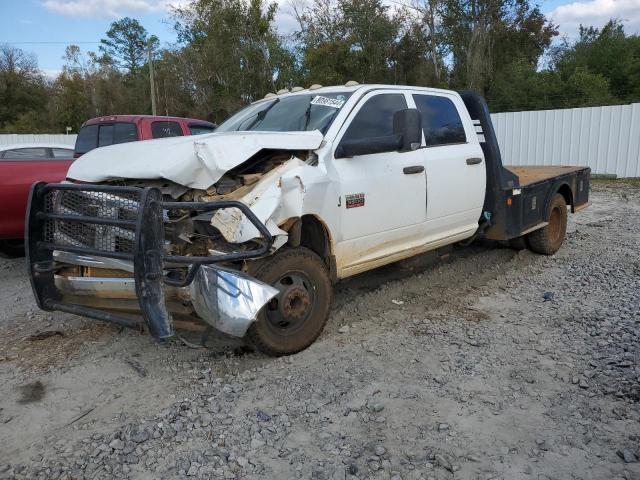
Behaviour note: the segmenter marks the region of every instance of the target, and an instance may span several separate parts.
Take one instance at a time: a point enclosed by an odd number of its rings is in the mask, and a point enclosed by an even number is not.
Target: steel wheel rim
[[[295,334],[301,329],[310,317],[316,302],[316,293],[310,278],[304,271],[290,271],[282,274],[278,280],[271,285],[280,291],[265,307],[263,311],[267,325],[275,334],[286,336]]]

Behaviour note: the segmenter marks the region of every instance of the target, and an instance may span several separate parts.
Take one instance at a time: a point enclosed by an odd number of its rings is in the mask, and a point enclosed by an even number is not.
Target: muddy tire
[[[567,206],[564,198],[561,194],[557,194],[552,198],[548,220],[548,225],[527,235],[527,241],[530,248],[534,252],[547,255],[551,255],[555,253],[560,249],[565,237],[567,225]]]
[[[327,267],[318,255],[306,248],[301,247],[293,249],[284,249],[259,264],[251,273],[258,279],[278,289],[280,293],[263,308],[247,333],[247,340],[263,353],[275,356],[291,354],[301,351],[313,343],[322,331],[328,318],[332,296],[332,288]]]

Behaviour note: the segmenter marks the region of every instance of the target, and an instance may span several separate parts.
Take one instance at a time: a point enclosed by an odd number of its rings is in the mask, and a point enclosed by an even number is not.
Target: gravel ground
[[[22,259],[0,259],[0,478],[153,478],[474,479],[640,479],[640,343],[640,185],[612,182],[593,184],[591,207],[572,217],[566,242],[560,252],[551,258],[484,243],[454,250],[450,257],[437,260],[428,255],[353,278],[337,286],[330,322],[319,340],[308,350],[287,358],[267,358],[226,339],[216,339],[208,349],[193,349],[178,340],[161,344],[146,336],[64,314],[40,312],[34,305]]]

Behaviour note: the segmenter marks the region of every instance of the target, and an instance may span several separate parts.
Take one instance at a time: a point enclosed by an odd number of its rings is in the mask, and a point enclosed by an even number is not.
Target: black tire
[[[524,236],[520,236],[509,240],[508,243],[510,248],[518,251],[523,250],[527,248],[527,242],[525,237]]]
[[[527,235],[527,241],[531,250],[539,254],[552,255],[556,253],[560,248],[565,238],[567,225],[567,206],[564,197],[560,194],[555,194],[551,201],[549,212],[548,225]]]
[[[274,356],[293,354],[306,348],[313,343],[323,330],[329,315],[332,296],[332,288],[327,267],[320,257],[309,249],[300,247],[293,249],[284,249],[259,264],[252,274],[258,279],[279,289],[281,293],[270,301],[259,313],[257,319],[251,326],[247,333],[247,338],[257,349],[266,354]]]

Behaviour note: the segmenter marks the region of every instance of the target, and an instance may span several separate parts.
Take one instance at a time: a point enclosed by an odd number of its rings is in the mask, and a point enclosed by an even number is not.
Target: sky
[[[138,19],[148,32],[156,35],[164,46],[177,42],[170,13],[172,8],[186,4],[190,0],[0,0],[0,44],[8,43],[36,55],[40,69],[48,76],[54,77],[61,71],[65,47],[70,44],[78,44],[83,51],[97,50],[101,39],[113,21],[126,16]],[[627,33],[640,33],[640,0],[540,0],[540,8],[559,27],[560,35],[575,39],[579,24],[601,26],[611,17],[622,19]],[[277,0],[281,6],[275,22],[282,33],[289,33],[295,26],[288,0]]]

